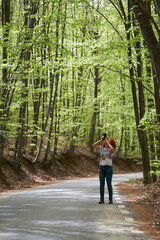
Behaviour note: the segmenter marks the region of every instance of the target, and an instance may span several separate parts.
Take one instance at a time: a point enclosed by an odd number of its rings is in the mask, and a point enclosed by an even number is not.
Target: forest
[[[153,0],[100,0],[94,1],[76,0],[1,0],[0,19],[1,17],[0,77],[0,168],[6,159],[10,159],[15,165],[18,172],[22,157],[27,154],[33,163],[41,160],[44,164],[53,160],[49,157],[50,151],[54,157],[60,151],[67,151],[74,152],[76,147],[88,145],[92,153],[92,143],[100,138],[105,131],[108,137],[113,137],[117,143],[117,157],[121,154],[128,157],[142,157],[144,184],[155,182],[160,173],[160,74],[160,0]]]

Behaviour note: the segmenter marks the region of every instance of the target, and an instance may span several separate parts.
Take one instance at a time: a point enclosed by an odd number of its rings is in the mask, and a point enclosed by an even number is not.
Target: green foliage
[[[54,103],[53,124],[51,134],[50,145],[54,146],[55,137],[59,138],[57,148],[62,150],[74,140],[74,144],[80,140],[82,144],[89,142],[92,117],[96,105],[97,120],[96,125],[95,139],[100,138],[105,131],[107,135],[115,138],[119,147],[122,127],[124,130],[124,135],[121,149],[124,154],[131,156],[139,154],[139,146],[134,144],[137,139],[131,90],[131,81],[129,74],[127,48],[128,41],[126,35],[124,24],[118,13],[111,3],[105,1],[97,2],[92,2],[92,7],[83,0],[57,1],[49,0],[40,6],[35,14],[31,14],[31,5],[24,6],[22,1],[17,1],[12,4],[12,13],[11,22],[9,28],[9,41],[4,42],[4,38],[0,50],[2,52],[6,46],[8,52],[6,63],[2,58],[2,53],[0,58],[1,69],[7,69],[8,79],[6,99],[7,105],[5,110],[2,105],[0,112],[2,116],[7,118],[5,125],[5,132],[7,132],[7,140],[13,143],[20,135],[20,129],[23,128],[24,132],[24,137],[27,137],[27,144],[29,150],[33,148],[38,149],[39,141],[42,135],[45,145],[48,140],[48,134],[51,122],[51,110]],[[148,109],[140,123],[147,131],[154,130],[154,133],[159,130],[155,108]],[[135,43],[137,40],[142,41],[142,37],[139,31],[135,37],[133,33],[139,27],[135,26],[130,29],[133,36],[130,42],[133,54],[133,61],[134,69],[137,63],[136,56]],[[95,66],[99,71],[98,95],[95,99],[94,93],[95,89]],[[149,84],[144,70],[143,84],[153,92],[153,84]],[[31,29],[29,22],[25,22],[26,15],[29,21],[36,19],[35,26]],[[143,61],[147,52],[146,47],[142,49]],[[33,7],[39,1],[31,1]],[[146,96],[151,93],[145,89]],[[159,162],[156,162],[156,167],[159,168]],[[4,87],[2,80],[0,86]],[[4,103],[4,99],[1,99],[1,103]],[[22,118],[23,109],[25,113]],[[146,66],[150,66],[149,61]],[[137,81],[136,76],[134,81]],[[2,72],[0,76],[2,79]],[[44,127],[46,121],[46,128]]]
[[[154,170],[151,171],[151,173],[156,175],[159,176],[160,176],[160,160],[158,159],[153,160],[151,162],[151,166]],[[155,171],[155,169],[156,169],[156,170]]]

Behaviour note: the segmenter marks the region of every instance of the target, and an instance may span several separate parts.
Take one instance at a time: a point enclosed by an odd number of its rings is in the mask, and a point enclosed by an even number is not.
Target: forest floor
[[[51,160],[49,164],[45,164],[41,161],[34,163],[32,163],[30,156],[23,156],[23,159],[21,160],[19,172],[15,170],[13,162],[8,156],[1,160],[0,173],[0,194],[11,194],[16,191],[21,191],[21,190],[41,185],[52,184],[60,181],[81,178],[86,178],[98,176],[98,168],[99,162],[97,153],[91,154],[87,148],[77,148],[74,154],[69,152],[65,153],[60,153],[55,157],[50,156],[50,160]],[[146,225],[143,225],[143,230],[147,232],[155,235],[155,239],[160,239],[160,180],[156,183],[144,186],[142,179],[138,179],[125,182],[119,185],[120,188],[124,193],[126,200],[130,202],[135,210],[140,213],[140,220]],[[128,159],[120,157],[119,161],[113,164],[114,174],[120,174],[132,172],[137,172],[142,171],[141,166],[136,164],[136,160],[135,162],[134,159]]]
[[[119,186],[123,193],[124,193],[125,199],[126,200],[130,202],[133,208],[134,209],[140,214],[139,221],[143,223],[140,228],[140,230],[141,230],[149,234],[150,234],[154,235],[156,240],[160,240],[160,181],[157,182],[146,186],[143,183],[143,179],[133,179],[133,180],[126,182],[121,183]]]

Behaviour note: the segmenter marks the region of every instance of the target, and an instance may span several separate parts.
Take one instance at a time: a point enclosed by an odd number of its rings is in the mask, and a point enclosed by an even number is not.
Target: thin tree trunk
[[[98,96],[98,86],[100,81],[99,74],[99,68],[95,66],[94,71],[94,102],[95,100],[94,107],[92,117],[91,126],[89,139],[89,143],[90,151],[93,152],[93,147],[92,145],[94,141],[94,137],[95,133],[96,122],[98,110],[97,98]]]
[[[115,156],[114,157],[114,162],[116,162],[118,164],[119,157],[122,145],[123,139],[124,129],[122,126],[121,133],[121,134],[119,146]]]
[[[25,14],[24,24],[26,28],[25,39],[24,43],[27,44],[29,43],[32,38],[33,32],[33,30],[35,26],[36,21],[35,17],[33,17],[37,12],[38,11],[39,3],[32,3],[30,13],[28,8],[29,4],[28,0],[24,0],[24,6],[26,11]],[[18,139],[16,142],[19,141],[17,152],[16,161],[16,169],[18,170],[20,165],[20,161],[22,153],[22,150],[24,146],[25,136],[24,138],[25,128],[25,124],[26,110],[27,104],[26,100],[22,103],[22,104],[20,108],[19,120],[20,124],[19,134]],[[30,50],[26,50],[25,47],[22,51],[22,55],[23,59],[24,60],[26,65],[26,70],[29,66],[29,62],[31,53],[30,54]],[[28,79],[27,79],[24,74],[24,78],[22,81],[22,85],[24,88],[23,92],[22,93],[22,99],[25,99],[27,98],[28,94],[28,90],[26,90],[28,85]]]
[[[148,132],[149,140],[150,157],[150,162],[155,161],[156,157],[155,147],[154,140],[154,135],[152,127],[150,127]],[[149,87],[151,88],[151,81],[150,83],[152,74],[151,71],[151,63],[150,58],[148,54],[145,55],[146,61],[146,71],[148,79],[149,79],[148,82]],[[152,97],[147,97],[147,101],[149,113],[154,107],[154,101]],[[156,182],[157,181],[157,177],[156,174],[152,174],[152,182]],[[151,169],[152,171],[156,171],[156,167],[155,169],[151,164]],[[150,66],[149,64],[150,62]]]
[[[76,95],[75,106],[73,106],[77,109],[79,109],[81,105],[82,96],[81,95],[82,85],[83,87],[82,81],[83,73],[83,69],[82,65],[79,69],[78,67],[78,81],[76,91]],[[78,135],[77,129],[78,131],[78,126],[73,126],[72,130],[71,139],[70,143],[69,150],[70,151],[74,152],[75,148],[75,143],[76,141],[74,137],[77,137]],[[79,114],[78,114],[74,111],[73,123],[75,124],[77,122],[78,124],[79,118]]]
[[[139,106],[140,120],[144,117],[145,113],[145,105],[144,90],[141,78],[142,78],[142,67],[141,50],[140,52],[141,46],[140,41],[136,41],[136,47],[135,45],[137,57],[137,65],[138,83],[138,90],[139,102]],[[147,134],[145,128],[145,126],[141,124],[140,129],[138,129],[140,136],[141,141],[140,142],[143,158],[144,163],[143,166],[143,170],[146,176],[148,173],[148,178],[147,183],[149,183],[151,182],[150,173],[150,162],[148,148],[148,143]],[[138,33],[136,29],[134,32],[135,33],[135,37],[137,37]],[[136,28],[136,26],[134,23],[134,21],[133,19],[133,23]]]
[[[31,140],[32,147],[31,148],[31,155],[34,155],[34,152],[36,148],[38,138],[37,134],[38,126],[38,122],[40,106],[41,98],[42,94],[41,93],[37,93],[36,90],[40,87],[39,84],[40,86],[40,81],[39,79],[35,79],[34,82],[34,88],[35,92],[33,96],[33,109],[34,107],[33,113],[34,117],[33,118],[33,136]],[[42,82],[41,84],[41,89],[42,87]]]
[[[51,137],[52,133],[53,125],[54,112],[55,106],[57,95],[58,88],[59,82],[59,70],[60,69],[56,68],[54,70],[55,81],[56,79],[55,86],[54,97],[53,99],[51,111],[51,121],[49,131],[47,147],[45,152],[44,161],[45,163],[47,160],[48,155],[50,148]],[[56,41],[55,58],[55,62],[58,62],[59,45],[58,42],[59,44],[59,34],[60,28],[59,30],[60,24],[60,18],[61,4],[61,0],[59,0],[58,7],[58,14],[56,22]]]
[[[54,151],[53,155],[54,157],[57,153],[57,149],[58,141],[60,130],[60,117],[61,117],[60,113],[61,112],[57,113],[59,110],[60,106],[59,106],[59,109],[57,105],[59,103],[56,101],[55,119],[55,120],[55,130],[54,147]],[[62,44],[61,53],[61,64],[63,61],[63,57],[64,45],[65,33],[66,25],[67,9],[67,2],[65,5],[64,18],[63,20],[64,24],[62,26],[62,31],[61,46]],[[61,72],[61,74],[60,81],[61,79],[60,90],[59,98],[60,100],[59,105],[60,105],[61,105],[62,91],[63,74],[63,72]]]

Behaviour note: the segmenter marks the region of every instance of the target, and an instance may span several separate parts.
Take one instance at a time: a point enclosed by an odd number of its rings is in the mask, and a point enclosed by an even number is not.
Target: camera
[[[103,139],[104,141],[107,137],[106,136],[106,132],[105,134],[104,132],[102,140]]]

